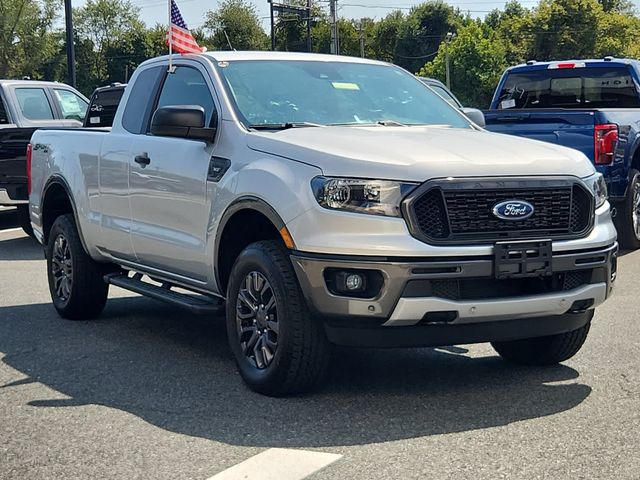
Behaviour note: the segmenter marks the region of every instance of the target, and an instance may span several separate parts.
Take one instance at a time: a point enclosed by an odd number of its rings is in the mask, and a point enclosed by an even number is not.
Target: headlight
[[[603,205],[607,199],[608,195],[606,183],[603,175],[599,173],[596,173],[584,179],[585,183],[590,187],[595,197],[595,203],[596,209]]]
[[[415,188],[418,184],[405,183],[383,180],[376,180],[341,178],[330,178],[318,176],[314,178],[311,183],[314,194],[318,202],[322,207],[333,210],[339,210],[359,213],[397,217],[401,216],[400,204],[405,195]]]

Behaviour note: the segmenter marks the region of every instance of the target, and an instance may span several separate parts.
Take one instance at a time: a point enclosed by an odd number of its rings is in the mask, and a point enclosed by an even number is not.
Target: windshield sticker
[[[348,90],[359,91],[360,89],[359,85],[355,83],[345,82],[332,82],[332,86],[336,89],[341,90]]]
[[[501,109],[507,109],[514,108],[516,105],[516,101],[513,99],[509,99],[507,100],[503,100],[500,105],[501,105]]]

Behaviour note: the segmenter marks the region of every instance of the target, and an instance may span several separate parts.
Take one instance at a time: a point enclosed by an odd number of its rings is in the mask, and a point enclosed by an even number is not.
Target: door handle
[[[147,153],[145,153],[141,155],[137,155],[133,160],[144,168],[146,166],[150,164],[151,160],[148,156]]]

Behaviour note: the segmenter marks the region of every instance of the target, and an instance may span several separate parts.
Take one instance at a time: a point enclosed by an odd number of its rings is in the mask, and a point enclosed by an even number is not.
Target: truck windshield
[[[571,69],[549,69],[509,74],[500,93],[497,109],[545,108],[585,108],[629,108],[640,107],[640,100],[634,81],[626,68],[573,68]]]
[[[382,65],[337,62],[305,61],[244,60],[218,63],[219,70],[224,78],[240,116],[245,123],[253,126],[287,124],[350,125],[378,124],[383,125],[440,125],[461,128],[472,128],[468,121],[444,100],[423,85],[419,80],[401,69]]]

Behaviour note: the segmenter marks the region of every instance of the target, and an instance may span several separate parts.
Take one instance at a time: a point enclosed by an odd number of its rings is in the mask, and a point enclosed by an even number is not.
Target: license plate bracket
[[[546,240],[522,241],[513,241],[497,242],[494,247],[494,274],[496,279],[522,278],[551,276],[552,272],[552,240]]]

